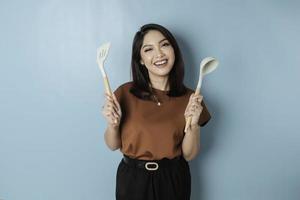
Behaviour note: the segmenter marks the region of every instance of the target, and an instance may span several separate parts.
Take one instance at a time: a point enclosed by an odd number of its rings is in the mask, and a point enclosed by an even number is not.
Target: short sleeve
[[[202,100],[201,104],[203,108],[202,112],[201,113],[198,123],[198,125],[202,127],[206,125],[211,118],[211,116],[203,100]]]

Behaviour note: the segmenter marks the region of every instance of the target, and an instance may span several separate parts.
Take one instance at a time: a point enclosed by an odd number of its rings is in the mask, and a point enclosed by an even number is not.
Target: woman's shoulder
[[[128,97],[129,90],[132,84],[132,81],[127,81],[129,82],[126,82],[120,85],[114,90],[114,94],[115,94],[118,101],[121,102],[123,98],[124,99],[127,95]]]
[[[120,84],[118,88],[123,89],[128,89],[132,87],[133,83],[133,81],[130,81],[123,83],[121,85]]]

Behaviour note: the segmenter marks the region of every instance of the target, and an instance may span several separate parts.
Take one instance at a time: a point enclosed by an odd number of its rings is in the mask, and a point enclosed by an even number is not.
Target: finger
[[[192,114],[188,112],[184,114],[185,118],[191,117],[192,115]]]
[[[114,109],[110,106],[109,105],[106,109],[107,112],[112,112],[113,110]]]
[[[197,107],[197,111],[198,109],[201,113],[203,109],[203,107],[201,105]]]
[[[199,96],[198,100],[201,102],[203,100],[203,96]]]
[[[194,102],[191,106],[191,108],[195,109],[199,109],[197,108],[202,107],[200,102]]]
[[[114,95],[112,95],[115,103],[118,109],[121,110],[119,103],[114,93],[112,94]]]
[[[113,110],[114,116],[117,116],[115,117],[120,118],[120,116],[117,110],[116,109],[115,107]]]
[[[110,94],[106,93],[105,92],[105,97],[106,95],[107,99],[112,100],[113,100],[113,99]]]
[[[190,113],[188,113],[184,115],[186,119],[187,118],[192,117],[192,114]]]
[[[199,102],[201,100],[201,96],[199,95],[194,95],[190,101],[193,102]]]
[[[119,108],[118,102],[116,98],[112,92],[112,95],[107,94],[107,97],[112,104],[113,104],[116,109]]]
[[[113,100],[109,100],[108,104],[109,106],[110,107],[111,107],[115,109],[117,112],[117,107],[114,102]]]
[[[106,115],[105,113],[105,116],[107,120],[107,121],[111,121],[111,115],[107,113]]]
[[[197,105],[195,104],[194,103],[191,107],[192,111],[193,110],[197,109]]]
[[[105,95],[111,97],[113,95],[107,92],[105,92]]]
[[[108,102],[106,106],[106,110],[111,110],[113,107],[113,103],[112,102]]]
[[[110,97],[106,96],[106,103],[109,104],[113,104],[113,101]]]
[[[196,101],[192,104],[196,106],[201,106],[201,101]]]
[[[198,100],[198,102],[202,102],[203,100],[203,96],[200,96]]]
[[[111,96],[110,101],[111,105],[114,109],[117,113],[119,109],[118,103],[116,103],[116,102]]]
[[[199,95],[196,95],[192,98],[195,99],[197,102],[199,98],[201,101],[203,98],[203,96],[202,96],[198,94]]]
[[[192,101],[189,107],[189,110],[196,108],[194,107],[197,106],[197,102],[193,101],[193,103]]]
[[[191,109],[190,108],[186,110],[184,114],[185,116],[189,116],[191,113]]]
[[[194,97],[195,93],[193,93],[191,94],[189,99],[192,99]]]
[[[110,113],[108,114],[107,115],[107,120],[112,124],[114,124],[116,121],[115,117]]]
[[[185,112],[188,112],[191,108],[191,103],[188,103],[187,108],[186,106]]]
[[[191,113],[193,113],[191,109],[190,109],[186,111],[185,114],[185,115],[189,116],[193,114]]]
[[[112,113],[113,117],[113,121],[115,121],[119,119],[119,117],[117,113],[113,112]]]
[[[190,112],[193,114],[193,116],[197,116],[201,115],[202,109],[203,108],[198,108]]]
[[[199,99],[199,93],[198,95],[194,93],[193,92],[190,96],[190,98],[188,104],[186,108],[187,111],[191,109],[193,105],[198,104],[197,99],[198,97]]]
[[[107,105],[106,110],[109,112],[113,112],[117,113],[118,117],[119,115],[118,110],[114,103],[113,102],[109,102]]]
[[[109,110],[107,111],[111,113],[115,116],[116,116],[120,117],[118,113],[114,107],[110,107],[106,109]]]
[[[112,106],[116,106],[113,99],[109,96],[107,96],[107,100],[110,105]]]
[[[201,105],[202,99],[200,98],[198,98],[194,100],[193,103],[193,104],[197,105]]]
[[[119,121],[121,117],[117,111],[115,110],[114,110],[111,112],[113,117],[115,118],[113,119]]]
[[[115,124],[115,119],[112,117],[111,116],[108,120],[110,124]]]

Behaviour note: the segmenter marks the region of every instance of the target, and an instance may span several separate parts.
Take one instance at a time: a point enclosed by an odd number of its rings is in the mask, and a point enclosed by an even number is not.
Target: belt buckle
[[[145,168],[149,171],[153,171],[157,170],[159,166],[158,163],[154,162],[148,162],[146,163],[145,164]],[[155,167],[153,168],[149,168],[148,165],[155,165]]]

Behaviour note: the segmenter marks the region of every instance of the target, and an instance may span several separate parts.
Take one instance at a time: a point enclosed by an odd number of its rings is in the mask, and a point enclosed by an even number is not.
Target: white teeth
[[[161,60],[163,61],[156,62],[153,64],[157,65],[161,65],[167,63],[167,60]]]

